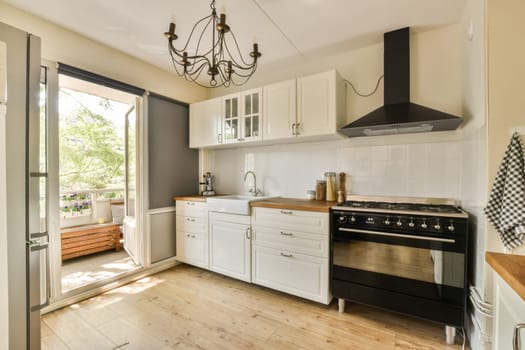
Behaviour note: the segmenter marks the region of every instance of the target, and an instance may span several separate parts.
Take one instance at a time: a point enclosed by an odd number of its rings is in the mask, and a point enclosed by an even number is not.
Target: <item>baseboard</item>
[[[180,263],[174,260],[170,259],[169,260],[162,262],[148,268],[129,273],[116,281],[110,282],[101,286],[93,288],[75,295],[58,300],[41,310],[42,315],[79,302],[130,283],[173,267],[179,265]]]

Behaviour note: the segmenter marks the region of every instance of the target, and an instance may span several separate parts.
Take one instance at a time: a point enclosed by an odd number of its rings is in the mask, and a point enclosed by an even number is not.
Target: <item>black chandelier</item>
[[[261,57],[257,43],[253,43],[253,50],[249,55],[252,59],[252,63],[247,63],[242,56],[235,36],[231,30],[230,26],[226,24],[226,15],[221,13],[218,17],[215,6],[215,0],[212,0],[210,6],[212,13],[195,23],[184,47],[180,49],[175,48],[173,43],[178,37],[175,33],[175,23],[170,23],[169,31],[164,33],[168,40],[168,47],[173,65],[178,75],[205,87],[218,87],[223,86],[227,87],[231,84],[239,86],[247,82],[256,70],[258,58]],[[206,50],[201,49],[201,42],[206,32],[211,29],[212,47]],[[194,54],[188,54],[188,48],[195,34],[197,36],[196,31],[199,26],[203,28],[198,37]],[[210,77],[209,86],[198,80],[202,72],[206,72]],[[230,33],[234,45],[232,53],[227,43],[226,33]],[[238,56],[237,60],[232,56]]]

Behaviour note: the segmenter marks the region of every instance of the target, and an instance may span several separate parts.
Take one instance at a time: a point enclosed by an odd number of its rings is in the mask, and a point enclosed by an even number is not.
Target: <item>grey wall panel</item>
[[[155,263],[168,258],[172,257],[176,255],[176,212],[167,212],[165,213],[151,214],[150,219],[151,241],[151,262]]]
[[[150,95],[148,99],[148,155],[149,209],[153,209],[174,206],[172,195],[193,195],[198,193],[198,184],[199,180],[198,171],[198,150],[189,149],[189,107],[167,99]]]

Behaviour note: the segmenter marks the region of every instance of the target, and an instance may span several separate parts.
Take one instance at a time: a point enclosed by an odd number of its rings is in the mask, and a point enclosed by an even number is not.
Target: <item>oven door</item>
[[[461,236],[441,235],[427,235],[415,232],[408,234],[395,232],[377,231],[340,226],[335,228],[332,239],[332,278],[334,279],[370,287],[437,301],[444,301],[458,305],[464,305],[465,267],[465,238]]]

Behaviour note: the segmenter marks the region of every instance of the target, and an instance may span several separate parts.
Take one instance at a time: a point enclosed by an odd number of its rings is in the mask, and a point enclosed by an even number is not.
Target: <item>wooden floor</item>
[[[135,264],[125,250],[121,250],[120,252],[108,251],[101,252],[64,261],[61,268],[62,278],[62,291],[65,292],[91,284],[96,282],[114,277],[118,275],[138,268],[139,266]]]
[[[232,279],[213,273],[184,265],[180,265],[171,269],[85,301],[45,315],[42,322],[42,339],[43,349],[148,349],[356,349],[461,349],[461,345],[447,346],[444,342],[444,327],[430,323],[373,309],[368,307],[347,303],[346,313],[338,314],[336,302],[326,306]],[[460,343],[459,335],[455,341]]]

